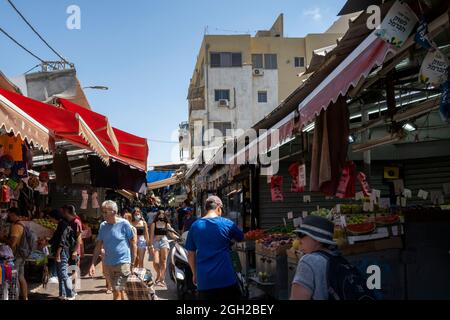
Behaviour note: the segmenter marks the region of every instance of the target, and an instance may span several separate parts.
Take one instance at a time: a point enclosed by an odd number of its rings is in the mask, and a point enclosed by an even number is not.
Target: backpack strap
[[[320,255],[325,258],[326,258],[327,261],[326,278],[329,297],[328,300],[340,300],[338,295],[332,287],[330,283],[330,265],[331,261],[336,259],[338,257],[328,252],[323,250],[319,250],[312,253],[316,253]]]

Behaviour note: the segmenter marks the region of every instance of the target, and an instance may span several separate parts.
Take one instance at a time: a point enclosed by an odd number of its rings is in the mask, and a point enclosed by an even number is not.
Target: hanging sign
[[[449,122],[450,120],[450,94],[449,83],[447,80],[442,86],[442,93],[440,102],[440,106],[439,111],[440,109],[440,114],[444,122]]]
[[[298,172],[299,180],[298,178],[299,183],[299,187],[304,191],[306,187],[306,166],[307,165],[303,164],[298,167]]]
[[[272,202],[279,202],[284,200],[283,191],[282,192],[283,184],[283,177],[281,176],[273,176],[271,179],[271,190]]]
[[[396,1],[389,11],[385,18],[381,24],[379,29],[377,29],[375,34],[380,38],[389,43],[399,48],[403,45],[413,30],[414,27],[418,20],[418,19],[413,10],[405,3],[401,1]]]
[[[438,50],[434,50],[427,53],[424,60],[423,60],[419,76],[420,83],[426,84],[430,84],[436,87],[438,87],[442,84],[447,81],[448,74],[447,73],[447,69],[449,65],[448,61],[444,54]]]
[[[298,163],[294,163],[292,164],[291,164],[288,170],[291,176],[292,181],[291,184],[291,192],[304,192],[304,188],[301,187],[299,183],[299,167]]]
[[[415,38],[415,42],[421,46],[423,48],[428,50],[429,49],[433,48],[434,46],[433,42],[429,39],[428,34],[428,25],[424,18],[422,18],[416,32]]]
[[[425,201],[428,197],[428,193],[429,194],[427,191],[423,190],[419,190],[418,195],[418,197],[424,199]]]

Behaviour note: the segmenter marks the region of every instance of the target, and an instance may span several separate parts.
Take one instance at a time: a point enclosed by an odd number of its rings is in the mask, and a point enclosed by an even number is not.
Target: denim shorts
[[[139,236],[138,238],[137,245],[138,249],[145,249],[147,246],[147,241],[146,241],[144,236]]]
[[[154,240],[154,241],[153,245],[155,250],[168,249],[170,249],[170,247],[168,239],[166,236],[162,236],[159,240]]]

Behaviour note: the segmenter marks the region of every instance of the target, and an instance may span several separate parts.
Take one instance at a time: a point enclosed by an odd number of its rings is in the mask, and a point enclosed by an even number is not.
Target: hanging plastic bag
[[[271,179],[271,190],[272,202],[279,202],[284,200],[283,191],[282,192],[283,186],[283,177],[281,176],[273,176]]]
[[[82,202],[80,208],[80,209],[85,210],[87,209],[88,205],[88,198],[89,196],[87,190],[82,190]]]
[[[363,172],[359,172],[357,176],[358,181],[359,181],[363,192],[365,197],[370,197],[371,195],[371,190],[369,185],[367,181],[367,177]]]

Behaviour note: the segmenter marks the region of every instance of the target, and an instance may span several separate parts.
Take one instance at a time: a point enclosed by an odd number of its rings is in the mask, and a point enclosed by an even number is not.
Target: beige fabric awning
[[[2,95],[0,93],[0,126],[9,132],[13,132],[16,136],[18,135],[23,139],[41,149],[45,152],[48,152],[54,150],[54,141],[50,134],[49,130],[43,126]]]
[[[179,183],[180,181],[177,176],[173,176],[173,177],[163,180],[148,184],[148,188],[151,190],[157,189],[165,187],[174,185]]]

